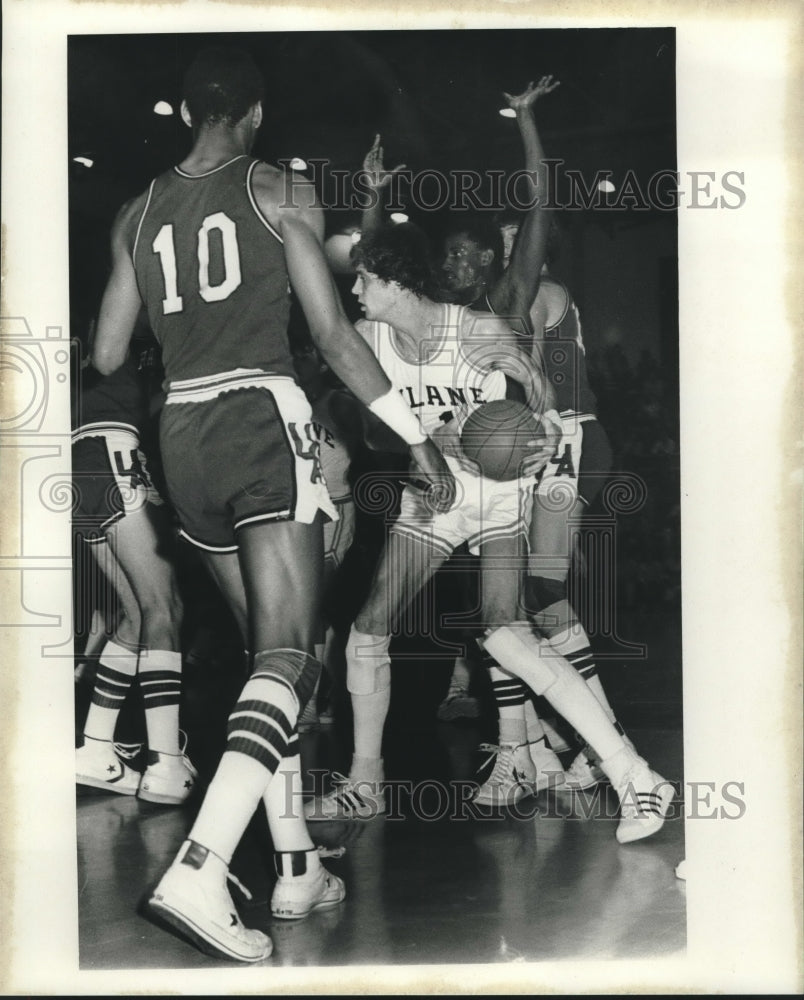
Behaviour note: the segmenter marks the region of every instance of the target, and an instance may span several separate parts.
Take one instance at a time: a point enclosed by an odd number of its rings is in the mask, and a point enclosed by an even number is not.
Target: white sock
[[[100,658],[91,701],[84,729],[84,735],[91,739],[109,742],[113,741],[117,721],[123,704],[137,671],[138,653],[119,645],[113,641],[107,641]]]
[[[211,850],[228,864],[254,812],[273,778],[275,770],[283,763],[289,741],[294,737],[298,710],[298,699],[286,684],[258,674],[247,682],[238,702],[229,718],[227,746],[188,838]]]
[[[494,629],[484,640],[484,646],[500,665],[522,679],[533,691],[545,697],[556,711],[563,716],[596,751],[604,760],[625,746],[622,738],[589,688],[570,664],[543,641],[534,636],[529,625],[518,623]]]
[[[179,755],[179,716],[182,664],[181,653],[176,651],[147,649],[142,652],[139,660],[138,677],[143,699],[149,750],[175,756]]]
[[[346,647],[347,675],[347,686],[350,692],[354,722],[354,754],[357,759],[380,760],[382,753],[382,736],[391,698],[390,675],[390,636],[376,636],[361,632],[353,626]],[[360,775],[365,780],[372,780],[366,776]]]
[[[541,721],[539,718],[532,700],[528,698],[525,703],[525,717],[527,741],[530,743],[536,742],[545,738],[545,732]]]

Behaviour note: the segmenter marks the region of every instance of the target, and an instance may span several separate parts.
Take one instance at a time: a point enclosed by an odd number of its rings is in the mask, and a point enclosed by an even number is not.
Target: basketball
[[[461,432],[461,446],[465,456],[478,464],[481,474],[488,478],[500,481],[514,480],[519,476],[522,463],[547,443],[547,436],[538,419],[528,407],[521,403],[511,400],[497,400],[482,405],[469,415]]]

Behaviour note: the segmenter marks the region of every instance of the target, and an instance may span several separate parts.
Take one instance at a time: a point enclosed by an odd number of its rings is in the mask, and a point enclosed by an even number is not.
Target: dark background
[[[523,162],[515,121],[499,116],[503,91],[516,92],[550,72],[562,85],[536,106],[546,154],[581,172],[589,185],[599,171],[610,170],[615,187],[630,170],[644,192],[652,175],[676,168],[674,30],[623,29],[384,32],[305,32],[217,35],[136,35],[71,37],[68,54],[71,336],[82,337],[97,308],[108,268],[108,232],[121,202],[145,189],[152,176],[185,157],[192,137],[178,115],[182,75],[194,52],[205,43],[234,42],[252,51],[266,78],[265,118],[254,153],[266,160],[327,158],[332,169],[357,170],[377,131],[382,134],[387,166],[404,162],[412,170],[519,170]],[[599,397],[601,418],[613,441],[616,469],[642,478],[647,498],[639,510],[616,517],[616,634],[595,633],[604,681],[626,724],[630,716],[675,724],[680,721],[681,698],[678,407],[677,247],[675,211],[625,209],[562,211],[563,248],[553,272],[567,282],[581,311],[591,382]],[[411,205],[408,213],[427,228],[439,222]],[[152,111],[157,100],[169,101],[176,113],[162,118]],[[646,645],[647,656],[636,656],[619,640]],[[93,158],[91,170],[72,161],[75,155]],[[330,211],[330,229],[343,221]],[[321,190],[325,203],[332,202],[331,191]],[[406,667],[405,673],[414,683],[417,672]]]

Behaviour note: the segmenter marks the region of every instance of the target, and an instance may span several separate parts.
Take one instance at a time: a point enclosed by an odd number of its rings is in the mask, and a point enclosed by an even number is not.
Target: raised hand
[[[544,75],[536,85],[532,80],[522,94],[513,95],[503,92],[509,106],[516,111],[529,110],[537,100],[553,91],[560,85],[560,81],[554,80],[552,75]]]
[[[378,190],[388,185],[395,174],[406,168],[406,164],[401,164],[388,171],[384,167],[383,148],[381,144],[381,135],[377,134],[372,146],[366,154],[363,161],[363,169],[368,183],[373,189]]]

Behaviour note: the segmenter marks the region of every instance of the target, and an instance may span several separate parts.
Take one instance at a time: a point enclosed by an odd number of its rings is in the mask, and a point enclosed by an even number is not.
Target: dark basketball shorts
[[[259,371],[239,370],[208,377],[172,382],[164,407],[160,427],[161,450],[169,496],[179,516],[182,536],[198,547],[213,552],[236,552],[236,530],[254,523],[290,520],[312,524],[320,510],[333,520],[339,518],[323,479],[310,406],[305,395],[292,379]]]
[[[541,503],[549,510],[569,510],[577,499],[589,507],[600,493],[610,473],[612,465],[612,449],[606,432],[594,416],[587,414],[561,414],[563,434],[555,455],[538,474],[533,489],[533,503]]]
[[[103,543],[108,530],[121,519],[143,508],[146,503],[163,504],[162,498],[153,485],[136,429],[129,425],[104,423],[84,425],[73,434],[72,449],[73,528],[89,544]]]

